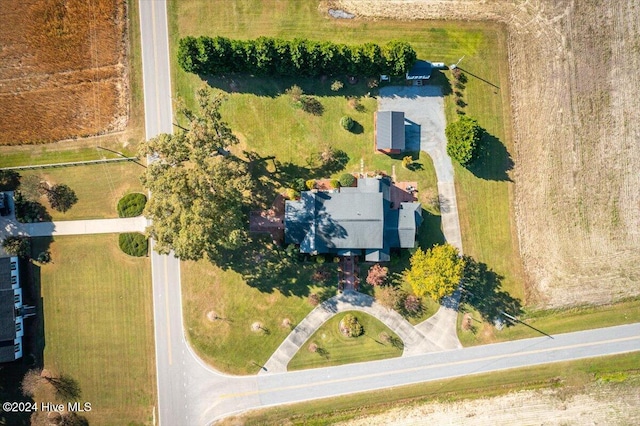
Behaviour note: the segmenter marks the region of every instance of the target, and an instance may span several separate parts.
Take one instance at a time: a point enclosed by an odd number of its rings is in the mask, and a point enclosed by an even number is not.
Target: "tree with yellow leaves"
[[[417,297],[428,295],[436,301],[440,301],[443,297],[451,295],[457,288],[463,275],[465,260],[459,256],[458,250],[450,244],[443,245],[437,245],[432,248],[425,251],[418,249],[413,255],[410,260],[411,268],[405,271],[405,277],[407,281],[412,287]]]

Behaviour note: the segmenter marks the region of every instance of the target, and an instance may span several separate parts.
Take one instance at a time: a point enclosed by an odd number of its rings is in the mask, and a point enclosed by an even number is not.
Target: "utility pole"
[[[450,65],[450,67],[449,67],[451,70],[456,69],[461,61],[463,60],[466,55],[462,55],[464,56],[460,58],[457,62],[457,63]]]

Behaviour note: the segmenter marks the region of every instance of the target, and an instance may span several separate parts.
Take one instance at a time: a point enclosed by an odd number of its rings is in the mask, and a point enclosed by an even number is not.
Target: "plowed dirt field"
[[[128,91],[126,73],[126,2],[122,0],[3,0],[0,6],[0,78],[0,145],[47,142],[73,137],[99,134],[124,128],[128,115]]]

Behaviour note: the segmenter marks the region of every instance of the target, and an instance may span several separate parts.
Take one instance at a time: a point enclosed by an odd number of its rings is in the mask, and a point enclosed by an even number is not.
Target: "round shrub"
[[[353,186],[356,181],[356,179],[352,174],[348,173],[343,173],[339,178],[339,182],[342,187],[349,187]]]
[[[352,118],[348,116],[343,116],[340,121],[341,126],[346,130],[349,131],[353,128],[354,124],[354,122]]]
[[[330,188],[335,189],[339,188],[340,187],[340,183],[339,180],[333,179],[332,178],[329,182],[329,184]]]
[[[447,154],[454,160],[464,166],[470,164],[475,157],[477,148],[482,134],[482,130],[475,119],[465,116],[461,116],[459,120],[451,123],[447,125],[445,132],[447,139]]]
[[[147,237],[142,234],[138,233],[124,233],[119,235],[119,246],[122,251],[127,254],[132,256],[139,257],[147,256],[148,252],[148,241]]]
[[[119,217],[124,218],[129,217],[133,217],[141,215],[147,202],[147,198],[144,194],[140,193],[130,193],[121,198],[118,203],[117,208],[118,213]]]
[[[343,317],[339,324],[339,327],[342,334],[348,337],[357,337],[363,334],[364,330],[362,326],[359,322],[357,318],[351,314],[348,314]]]

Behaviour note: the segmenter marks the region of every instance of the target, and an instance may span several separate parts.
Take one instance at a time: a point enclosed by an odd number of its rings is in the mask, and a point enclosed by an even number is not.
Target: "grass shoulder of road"
[[[568,309],[546,310],[532,311],[518,318],[530,326],[519,324],[498,330],[491,324],[481,321],[478,313],[472,310],[468,311],[473,318],[471,328],[463,329],[462,324],[463,314],[458,315],[458,336],[463,346],[471,346],[541,336],[541,332],[552,335],[561,333],[599,328],[631,323],[640,322],[640,298],[635,298],[608,305],[590,306],[581,306]]]
[[[288,424],[321,425],[330,424],[385,412],[393,408],[412,407],[436,401],[446,402],[467,400],[506,394],[518,390],[553,388],[566,390],[568,396],[590,383],[605,382],[620,386],[629,386],[631,392],[637,392],[640,387],[637,379],[640,375],[640,352],[545,365],[463,377],[350,395],[255,411],[221,420],[220,425],[273,425]]]
[[[327,321],[306,341],[291,360],[286,368],[290,371],[311,368],[316,368],[383,359],[402,356],[403,346],[402,340],[385,325],[374,317],[362,312],[354,311],[338,314]],[[347,313],[351,314],[358,319],[364,330],[362,335],[354,338],[344,336],[339,329],[340,322]],[[316,345],[316,350],[312,351],[308,348],[312,344]],[[384,332],[388,337],[380,336]]]
[[[128,162],[120,163],[98,164],[60,168],[53,168],[19,171],[22,178],[31,175],[37,175],[52,185],[57,184],[64,184],[69,186],[76,194],[78,201],[68,211],[63,213],[50,208],[49,204],[45,196],[42,196],[39,202],[46,207],[53,220],[66,220],[112,218],[118,217],[117,206],[118,202],[125,194],[144,191],[139,179],[142,169],[139,165]]]
[[[55,372],[69,375],[79,383],[82,401],[92,402],[92,411],[81,414],[92,424],[151,424],[156,403],[155,365],[150,264],[148,258],[133,258],[119,251],[117,235],[92,235],[88,236],[58,237],[51,244],[52,262],[41,267],[39,271],[44,320],[44,367]],[[36,244],[42,245],[43,239],[36,239]]]

